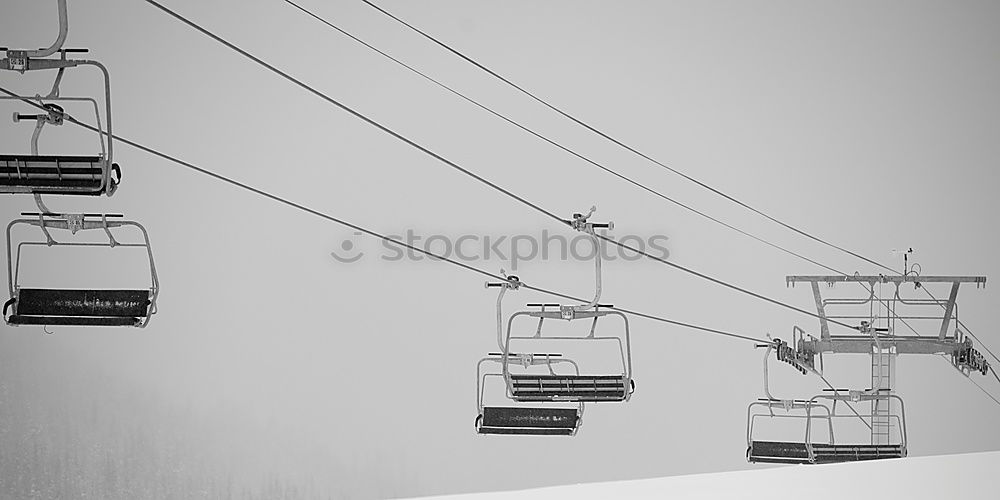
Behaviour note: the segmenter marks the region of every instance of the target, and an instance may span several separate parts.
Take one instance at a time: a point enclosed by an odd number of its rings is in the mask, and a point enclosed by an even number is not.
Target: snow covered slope
[[[946,499],[957,498],[1000,499],[1000,451],[983,453],[937,456],[814,466],[786,466],[756,470],[692,475],[629,481],[582,484],[516,491],[435,497],[450,500],[474,499],[479,500],[570,498],[576,500],[598,499],[677,498],[713,499],[718,498],[751,499],[866,499],[871,498],[896,499]]]

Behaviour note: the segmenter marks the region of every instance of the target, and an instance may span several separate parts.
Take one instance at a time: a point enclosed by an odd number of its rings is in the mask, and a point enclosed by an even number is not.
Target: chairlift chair
[[[782,348],[785,344],[777,341],[769,345],[764,360],[764,389],[766,397],[751,403],[747,410],[747,460],[753,463],[814,464],[834,463],[906,457],[906,438],[905,411],[902,399],[887,389],[874,388],[862,391],[853,391],[838,389],[828,390],[807,400],[792,400],[776,398],[769,392],[767,366],[770,350]],[[848,419],[860,419],[868,427],[879,426],[874,415],[865,416],[856,412],[850,403],[865,402],[886,404],[895,400],[899,409],[899,415],[880,415],[878,419],[891,421],[884,433],[885,443],[845,443],[837,441],[834,432],[836,422]],[[777,441],[756,438],[754,433],[760,429],[755,424],[761,419],[795,421],[805,421],[803,439]],[[825,423],[827,439],[824,443],[815,438],[813,420],[819,420]],[[838,402],[842,408],[847,405],[851,411],[838,413]]]
[[[7,252],[10,299],[3,306],[4,321],[11,326],[29,325],[52,326],[118,326],[145,327],[155,312],[159,285],[147,230],[140,223],[121,219],[122,215],[86,214],[61,215],[36,213],[22,213],[26,218],[16,219],[7,226]],[[26,288],[18,284],[22,249],[28,247],[50,247],[54,246],[76,247],[145,248],[148,257],[150,284],[149,289],[100,289]],[[107,243],[74,242],[60,241],[53,238],[51,233],[55,230],[69,231],[73,235],[80,231],[104,231],[108,239]],[[45,238],[40,241],[19,241],[14,252],[12,242],[12,229],[18,225],[38,226]],[[113,231],[126,226],[135,227],[141,234],[143,242],[119,242]]]
[[[562,407],[550,404],[540,404],[530,405],[518,404],[501,406],[485,404],[486,383],[489,377],[503,378],[503,371],[483,372],[484,363],[493,363],[501,366],[508,360],[513,359],[515,364],[526,369],[532,366],[545,365],[551,374],[556,374],[555,366],[568,365],[572,367],[575,373],[579,375],[579,366],[573,361],[558,354],[512,353],[504,350],[500,352],[490,353],[477,363],[477,405],[478,415],[475,423],[478,434],[527,435],[548,435],[571,436],[576,434],[582,424],[584,405],[581,401],[574,407]],[[516,290],[521,284],[517,276],[505,276],[506,280],[500,283],[487,283],[486,288],[499,287],[500,291],[496,303],[497,344],[503,350],[502,336],[503,323],[502,300],[507,290]]]
[[[25,193],[32,194],[112,195],[121,179],[121,170],[113,160],[114,141],[112,133],[111,96],[108,70],[98,61],[67,59],[67,54],[88,52],[86,49],[62,49],[68,28],[65,0],[58,0],[60,28],[58,38],[50,48],[36,50],[0,49],[6,52],[6,57],[0,60],[0,69],[20,72],[57,69],[57,73],[51,91],[44,97],[37,95],[3,95],[0,99],[35,102],[45,112],[34,114],[13,113],[14,121],[34,123],[35,129],[32,135],[30,154],[0,154],[0,193],[15,194]],[[61,126],[67,115],[58,102],[75,101],[92,103],[97,120],[96,127],[101,149],[98,155],[42,155],[38,153],[38,138],[45,125]],[[101,70],[104,78],[106,123],[102,124],[96,99],[80,97],[61,97],[59,87],[66,68],[94,66]],[[56,53],[59,58],[51,58]]]
[[[541,353],[491,353],[477,363],[477,402],[478,416],[476,420],[476,426],[478,434],[541,435],[553,435],[570,436],[575,435],[581,426],[584,407],[584,403],[579,401],[575,407],[559,407],[548,404],[531,406],[517,405],[496,406],[484,404],[486,382],[488,377],[504,378],[501,372],[486,373],[482,372],[483,363],[490,362],[503,365],[506,359],[515,359],[517,364],[524,367],[546,365],[552,375],[556,375],[554,365],[567,364],[573,367],[575,373],[579,375],[579,368],[576,363],[557,354]]]
[[[811,441],[812,434],[804,435],[801,441],[779,441],[757,440],[753,439],[756,420],[761,418],[782,419],[820,419],[825,421],[830,442],[833,442],[834,431],[829,406],[804,400],[784,400],[761,398],[749,405],[748,412],[748,444],[747,453],[748,461],[752,463],[812,463],[810,459],[809,446],[821,446],[823,444]],[[767,410],[754,413],[754,409]]]
[[[622,371],[614,374],[564,374],[512,373],[510,369],[514,357],[509,355],[501,358],[502,371],[510,398],[516,401],[532,402],[551,401],[578,402],[624,402],[629,400],[633,392],[629,325],[627,317],[621,312],[598,308],[610,306],[598,305],[594,310],[573,311],[571,317],[567,317],[567,306],[558,306],[558,310],[545,309],[552,304],[528,304],[541,309],[517,312],[509,318],[503,352],[509,352],[511,339],[523,341],[554,340],[561,343],[602,342],[615,344],[620,358]],[[542,326],[545,319],[592,319],[590,333],[586,336],[542,336]],[[597,336],[596,331],[598,319],[608,315],[618,316],[623,320],[624,328],[622,336]],[[521,316],[538,318],[538,326],[534,335],[526,336],[512,336],[513,321]]]
[[[502,301],[507,290],[517,290],[522,284],[516,276],[505,276],[504,282],[485,285],[501,289],[497,300],[496,331],[499,352],[491,353],[477,363],[477,431],[482,434],[575,435],[581,425],[585,402],[628,401],[633,391],[630,337],[628,319],[623,313],[610,310],[610,305],[598,304],[601,293],[601,267],[599,239],[594,232],[595,227],[614,227],[610,224],[596,224],[586,221],[594,211],[593,207],[587,215],[575,214],[572,221],[566,221],[571,227],[589,234],[595,246],[596,291],[593,300],[584,305],[528,304],[541,309],[517,312],[510,317],[504,335]],[[613,374],[582,374],[578,363],[560,353],[511,352],[511,339],[532,341],[539,339],[563,342],[615,342],[620,356],[622,372]],[[588,336],[541,336],[544,319],[561,319],[566,320],[593,319]],[[487,377],[501,377],[506,387],[506,396],[516,403],[512,406],[490,406],[483,404]],[[610,315],[622,317],[625,332],[619,336],[599,336],[595,335],[598,319]],[[534,317],[539,319],[535,336],[512,336],[512,326],[515,319],[522,316]],[[488,362],[500,363],[500,373],[483,373],[483,365]],[[554,368],[560,365],[572,365],[572,373],[560,373]],[[531,367],[545,366],[548,373],[531,373]],[[512,373],[519,366],[525,373]]]
[[[833,394],[820,394],[808,400],[785,401],[761,399],[751,404],[748,409],[747,456],[750,462],[802,464],[836,463],[905,457],[907,453],[905,415],[902,399],[897,395],[884,391],[851,391],[839,390]],[[898,430],[895,438],[888,443],[842,443],[835,440],[834,421],[848,419],[861,419],[869,425],[873,423],[871,417],[860,414],[837,412],[837,405],[828,406],[820,403],[822,399],[837,403],[880,401],[892,399],[899,405],[900,414],[890,416]],[[805,435],[802,441],[782,441],[754,439],[754,421],[759,418],[796,418],[805,420]],[[819,442],[813,439],[813,419],[827,420],[829,437],[828,442]],[[766,408],[766,412],[753,412],[754,408]]]
[[[596,228],[613,228],[613,223],[600,224],[587,221],[597,208],[593,207],[587,214],[574,214],[573,219],[564,221],[573,228],[587,234],[594,244],[596,287],[594,298],[589,303],[578,305],[543,304],[528,304],[528,307],[540,309],[517,312],[509,318],[505,338],[501,349],[502,353],[510,353],[510,343],[513,338],[521,341],[552,340],[569,343],[590,342],[616,342],[621,364],[621,372],[610,374],[514,374],[510,372],[511,356],[502,356],[502,372],[507,385],[508,396],[515,401],[532,402],[554,401],[575,402],[624,402],[629,400],[633,392],[630,334],[628,318],[621,312],[609,309],[613,306],[599,303],[602,290],[601,279],[601,253],[600,240],[595,232]],[[589,336],[542,336],[543,323],[546,319],[571,321],[585,319],[592,319]],[[624,324],[624,331],[618,336],[596,336],[598,320],[606,316],[619,316]],[[513,321],[519,317],[539,318],[534,336],[512,336]]]

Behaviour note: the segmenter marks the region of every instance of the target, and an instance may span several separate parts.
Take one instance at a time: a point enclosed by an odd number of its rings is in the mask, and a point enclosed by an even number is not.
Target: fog
[[[113,198],[45,197],[53,211],[120,213],[148,228],[161,288],[157,310],[147,328],[0,327],[0,498],[378,498],[477,492],[763,468],[746,462],[746,409],[761,393],[761,351],[748,342],[632,317],[635,393],[630,403],[588,405],[586,424],[574,438],[480,436],[475,433],[475,363],[496,348],[495,291],[483,289],[484,277],[445,262],[383,259],[381,241],[119,144],[114,155],[124,176]],[[1000,5],[993,2],[764,2],[477,2],[449,1],[378,3],[525,86],[652,156],[777,217],[871,258],[903,268],[893,249],[913,247],[924,274],[1000,275],[996,254],[1000,144]],[[140,1],[70,1],[68,47],[85,47],[111,70],[115,133],[221,174],[387,235],[505,235],[576,234],[308,94]],[[564,217],[597,205],[596,221],[615,221],[614,236],[656,237],[670,260],[807,310],[814,306],[808,287],[786,288],[784,275],[828,272],[722,227],[633,187],[455,98],[277,0],[170,1],[169,7],[413,140]],[[302,3],[369,42],[596,160],[714,216],[838,269],[878,274],[871,265],[772,224],[582,130],[357,1]],[[616,259],[605,264],[602,302],[749,336],[789,338],[794,324],[816,334],[818,321],[646,260]],[[897,366],[897,390],[906,399],[911,457],[1000,449],[1000,407],[939,357],[903,356]],[[43,246],[19,276],[25,282],[69,284],[106,280],[114,286],[145,286],[150,272],[143,259],[94,253],[68,254]],[[32,47],[49,45],[56,29],[55,1],[12,0],[0,7],[0,46]],[[516,273],[528,283],[580,297],[593,293],[593,263],[552,257],[518,261]],[[998,353],[1000,337],[991,327],[998,299],[992,280],[984,290],[965,285],[959,295],[962,321]],[[68,124],[44,129],[40,151],[94,155],[97,140]],[[824,383],[772,362],[773,390],[800,398],[819,392]],[[839,387],[866,385],[869,359],[849,356],[830,361],[827,374]],[[0,86],[26,94],[47,93],[53,75],[0,73]],[[32,127],[2,119],[0,153],[27,153]],[[62,95],[102,95],[96,70],[67,71]],[[35,208],[29,196],[0,197],[0,213],[7,221]],[[522,289],[505,296],[506,313],[552,298]],[[480,255],[468,264],[496,273],[510,260]],[[0,116],[34,111],[29,106],[0,101]],[[973,379],[1000,396],[995,379]],[[339,262],[330,253],[363,257],[352,263]]]

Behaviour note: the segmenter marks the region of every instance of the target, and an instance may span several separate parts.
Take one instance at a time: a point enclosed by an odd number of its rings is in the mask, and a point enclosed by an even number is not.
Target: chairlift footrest
[[[134,317],[88,317],[66,316],[35,316],[13,315],[7,319],[8,324],[12,325],[35,326],[140,326],[144,318]]]

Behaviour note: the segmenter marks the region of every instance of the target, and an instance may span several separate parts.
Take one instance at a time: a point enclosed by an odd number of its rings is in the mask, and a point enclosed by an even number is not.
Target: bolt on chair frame
[[[159,284],[147,230],[135,221],[120,220],[121,215],[91,214],[76,214],[64,215],[23,213],[36,218],[16,219],[8,224],[6,234],[10,299],[3,305],[4,320],[10,325],[73,326],[120,326],[145,327],[156,310]],[[140,247],[146,250],[150,273],[150,288],[146,290],[95,290],[23,288],[18,284],[22,248],[35,246],[98,247]],[[108,238],[108,243],[64,242],[55,240],[49,232],[54,229],[72,232],[103,230]],[[45,237],[45,241],[20,241],[14,254],[12,246],[12,228],[18,225],[38,226]],[[142,243],[121,243],[115,237],[112,230],[127,226],[136,228],[142,235]],[[10,307],[12,315],[6,315]],[[94,217],[100,220],[87,220]]]

